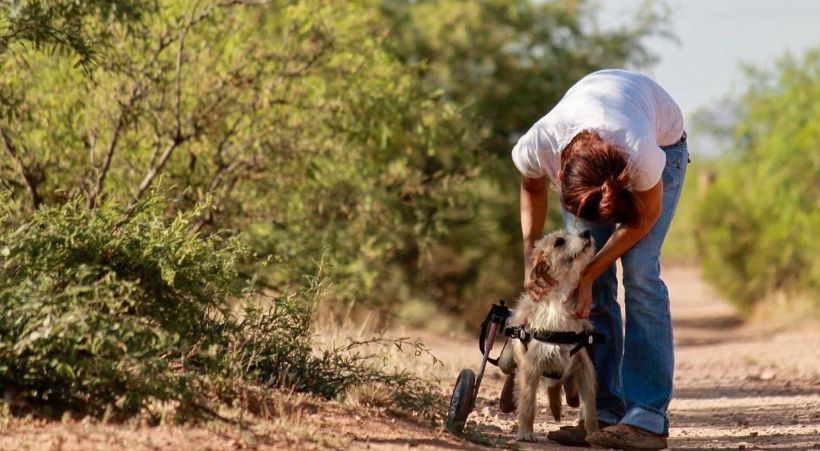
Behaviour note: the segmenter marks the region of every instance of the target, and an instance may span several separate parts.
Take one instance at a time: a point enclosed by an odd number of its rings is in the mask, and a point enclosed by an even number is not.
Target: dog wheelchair
[[[510,339],[519,339],[526,345],[532,339],[553,344],[576,345],[570,352],[572,356],[583,348],[589,348],[604,341],[604,335],[594,332],[553,332],[529,331],[526,327],[508,326],[507,323],[513,312],[507,307],[505,299],[501,299],[493,305],[481,325],[479,336],[479,348],[482,354],[482,359],[477,372],[467,368],[461,370],[454,386],[449,405],[446,426],[449,431],[455,434],[462,433],[468,417],[474,408],[479,388],[488,362],[499,367],[506,374],[511,374],[515,369],[512,352],[504,352]],[[507,340],[498,358],[491,358],[490,353],[500,330]],[[545,377],[560,378],[562,375],[544,374]]]

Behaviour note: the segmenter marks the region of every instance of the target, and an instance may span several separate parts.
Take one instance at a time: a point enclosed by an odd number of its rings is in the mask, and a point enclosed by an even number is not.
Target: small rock
[[[259,446],[259,442],[253,434],[249,433],[243,433],[238,441],[239,446],[244,449],[254,449]]]
[[[742,450],[746,449],[746,446],[742,444],[737,447],[739,448],[737,449]]]
[[[775,373],[771,370],[765,370],[759,375],[759,379],[765,381],[771,380],[775,378]]]
[[[481,411],[481,416],[488,417],[490,417],[491,413],[489,407],[484,407]]]
[[[757,432],[750,432],[749,435],[751,437],[756,437],[760,434]]]

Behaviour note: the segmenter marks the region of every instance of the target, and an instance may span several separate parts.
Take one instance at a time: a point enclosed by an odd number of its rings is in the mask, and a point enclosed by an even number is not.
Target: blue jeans
[[[687,143],[683,141],[663,148],[667,158],[663,176],[663,202],[661,216],[648,234],[621,257],[625,295],[626,328],[624,333],[621,310],[617,302],[617,285],[615,264],[608,268],[593,284],[593,306],[590,318],[596,330],[606,335],[606,342],[596,347],[592,355],[598,379],[597,407],[599,420],[608,423],[625,423],[662,435],[668,435],[669,425],[666,411],[672,395],[674,363],[673,340],[668,289],[661,279],[659,261],[662,245],[674,215],[681,192],[688,159]],[[608,240],[615,229],[613,225],[591,224],[563,211],[564,225],[567,230],[579,232],[589,229],[599,249]]]

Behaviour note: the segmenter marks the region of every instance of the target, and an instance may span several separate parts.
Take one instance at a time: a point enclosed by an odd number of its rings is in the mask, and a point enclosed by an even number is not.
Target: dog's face
[[[588,231],[580,234],[572,234],[563,230],[559,230],[545,236],[538,241],[533,250],[532,257],[533,261],[531,279],[545,287],[554,287],[562,284],[566,281],[575,282],[595,254],[595,244]]]

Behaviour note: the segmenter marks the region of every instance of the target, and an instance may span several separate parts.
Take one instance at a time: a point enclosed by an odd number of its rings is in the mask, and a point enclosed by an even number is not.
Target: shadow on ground
[[[722,315],[709,317],[693,317],[677,319],[672,320],[675,328],[706,329],[712,330],[717,329],[724,331],[736,328],[742,325],[743,321],[735,315],[731,314],[726,314]]]
[[[781,397],[815,395],[820,394],[820,386],[807,382],[797,384],[790,384],[786,386],[782,384],[750,383],[743,386],[694,386],[678,388],[675,389],[675,398],[680,400],[693,399],[745,398]]]
[[[726,435],[686,438],[677,438],[669,440],[669,448],[675,450],[699,449],[720,450],[759,449],[786,449],[793,450],[820,449],[820,442],[816,433],[808,432],[804,434],[774,435],[770,436],[762,435],[742,437]]]

